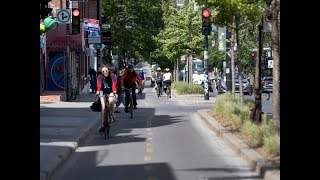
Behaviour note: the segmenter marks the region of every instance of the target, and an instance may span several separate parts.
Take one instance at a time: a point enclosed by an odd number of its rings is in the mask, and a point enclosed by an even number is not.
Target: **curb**
[[[266,160],[260,155],[248,146],[234,135],[228,130],[218,123],[214,118],[207,114],[207,112],[211,110],[207,109],[205,110],[199,110],[197,111],[201,118],[209,127],[212,130],[233,149],[237,153],[243,158],[253,167],[254,167],[256,172],[265,180],[280,180],[280,166],[274,165],[273,165]]]
[[[207,104],[211,104],[215,102],[215,98],[217,97],[209,97],[213,99],[211,100],[196,100],[180,99],[180,100],[190,103],[197,104],[201,104],[199,103],[203,104],[203,103]],[[197,97],[201,98],[200,97],[204,98],[204,96],[202,95],[197,94],[193,94],[179,95],[175,93],[177,92],[172,91],[171,94],[173,97],[178,98],[184,98],[193,97]]]
[[[53,175],[56,170],[63,165],[66,160],[72,155],[79,146],[79,144],[81,144],[90,133],[93,129],[97,123],[99,119],[97,117],[96,119],[98,120],[94,121],[91,121],[88,126],[84,128],[83,132],[80,136],[80,137],[75,138],[75,142],[69,143],[72,144],[72,145],[68,147],[68,150],[63,152],[61,155],[62,158],[59,158],[59,162],[56,163],[53,167],[46,171],[40,171],[40,180],[50,180],[52,175]]]

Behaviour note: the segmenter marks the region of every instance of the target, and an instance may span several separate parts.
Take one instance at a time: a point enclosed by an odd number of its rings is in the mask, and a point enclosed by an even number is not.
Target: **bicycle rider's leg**
[[[101,123],[100,127],[103,127],[104,120],[104,116],[105,104],[105,96],[104,96],[102,91],[100,91],[99,98],[100,96],[101,106],[101,113],[100,120],[101,118]]]
[[[115,94],[114,93],[110,93],[109,97],[108,101],[109,99],[109,106],[111,115],[113,118],[113,120],[115,120],[114,113],[114,106]]]
[[[129,99],[130,94],[128,90],[125,90],[125,111],[127,112],[128,111]],[[127,86],[125,86],[125,88],[130,88]]]
[[[130,87],[132,88],[132,92],[133,102],[134,107],[136,107],[137,103],[136,95],[135,91],[136,87],[136,84],[134,84]]]

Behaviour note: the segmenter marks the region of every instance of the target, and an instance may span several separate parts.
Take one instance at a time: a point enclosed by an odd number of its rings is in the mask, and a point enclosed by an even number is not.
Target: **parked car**
[[[273,90],[273,77],[269,76],[265,77],[263,77],[261,82],[262,88],[262,92],[272,92]]]
[[[221,93],[225,93],[226,91],[226,76],[225,78],[223,74],[220,74],[218,78],[218,87],[217,89],[219,94]],[[243,94],[249,95],[249,81],[245,74],[243,73],[241,73],[242,80]],[[238,72],[236,72],[235,75],[235,93],[240,92],[239,87],[239,79]]]

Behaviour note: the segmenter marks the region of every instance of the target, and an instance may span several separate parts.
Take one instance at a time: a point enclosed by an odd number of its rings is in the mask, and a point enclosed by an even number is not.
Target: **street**
[[[120,113],[116,115],[117,121],[111,125],[111,137],[106,140],[97,133],[98,125],[89,134],[89,135],[64,164],[57,169],[51,179],[54,180],[70,180],[74,179],[81,180],[95,179],[126,180],[202,180],[225,179],[261,179],[247,163],[223,141],[205,125],[196,112],[197,110],[212,108],[212,104],[207,103],[194,105],[196,104],[185,103],[174,98],[168,99],[165,95],[161,97],[157,97],[154,88],[149,88],[149,81],[141,95],[137,94],[138,100],[138,109],[133,111],[133,119],[130,119],[130,115],[124,112],[124,108],[121,104]]]

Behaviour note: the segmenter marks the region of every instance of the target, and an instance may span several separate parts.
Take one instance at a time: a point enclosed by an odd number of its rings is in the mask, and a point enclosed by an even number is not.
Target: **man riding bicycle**
[[[167,68],[166,67],[165,72],[163,75],[163,84],[167,84],[168,85],[169,97],[170,99],[171,97],[171,90],[172,76],[171,72],[168,71],[171,69]]]
[[[131,63],[130,65],[129,63],[128,68],[121,77],[120,81],[122,90],[123,89],[125,88],[127,89],[131,88],[132,90],[132,94],[134,109],[137,109],[137,103],[135,89],[136,91],[136,81],[138,78],[138,87],[139,91],[141,89],[142,81],[140,77],[136,71],[135,72],[134,67]],[[130,94],[129,91],[125,90],[125,111],[126,113],[129,112],[128,106],[129,104],[129,98]]]

